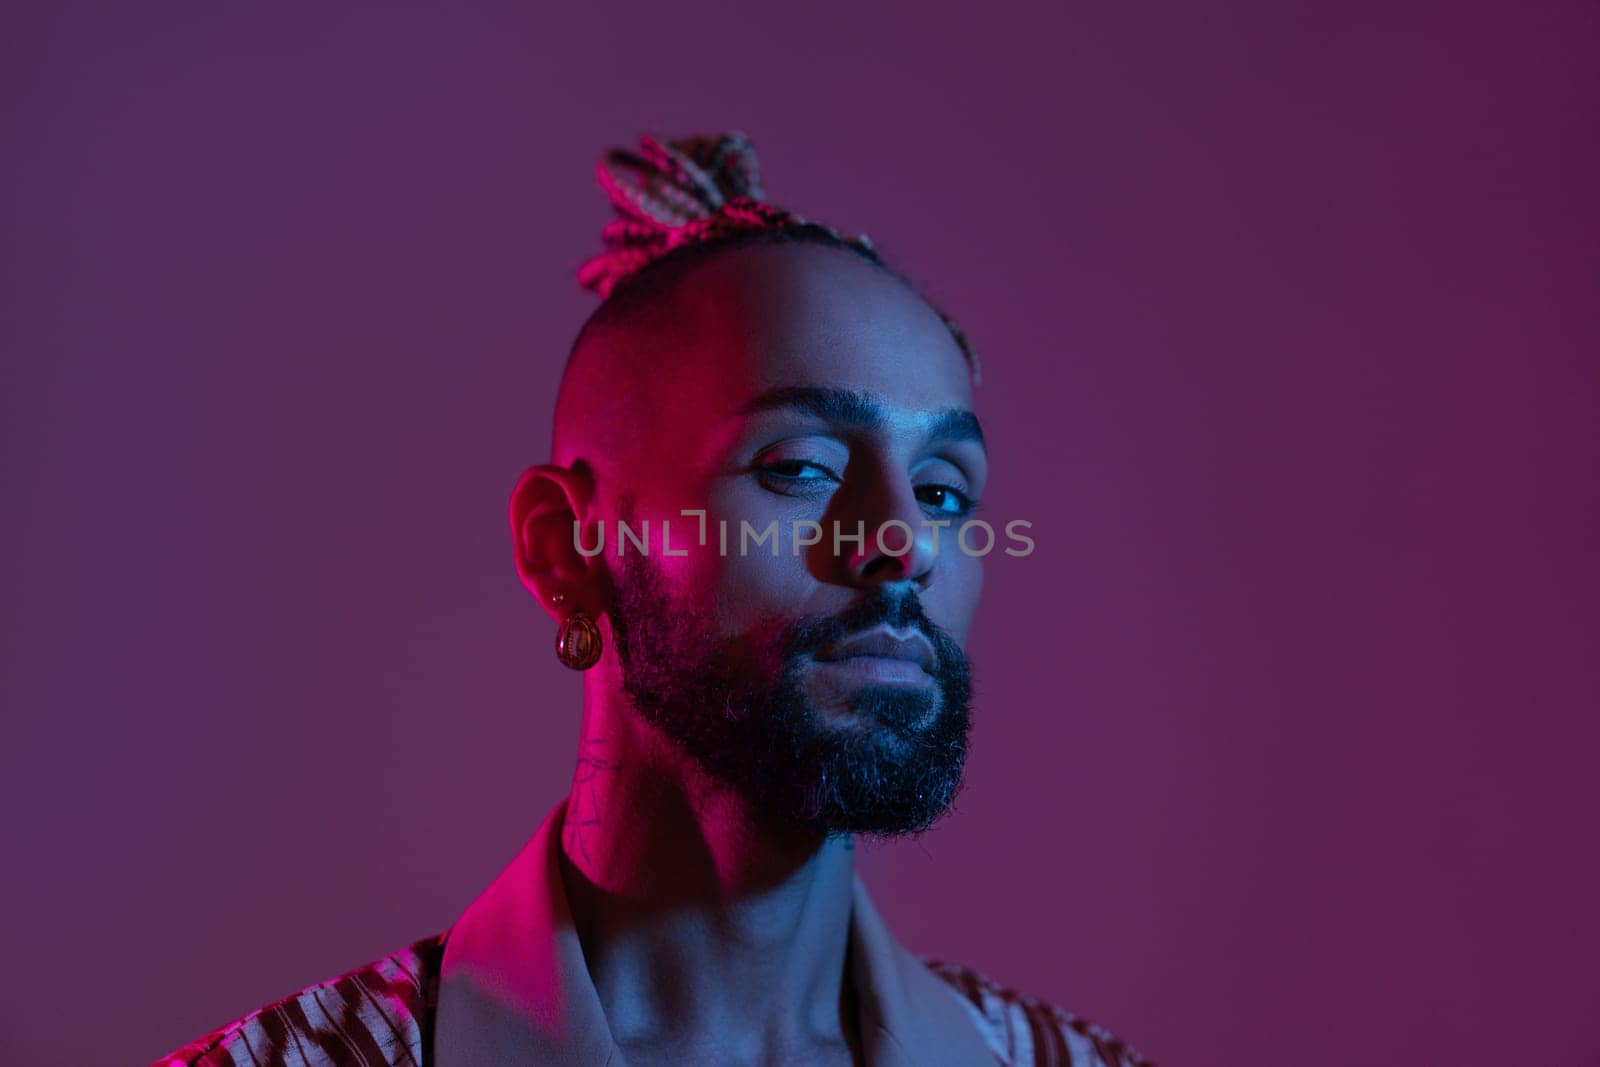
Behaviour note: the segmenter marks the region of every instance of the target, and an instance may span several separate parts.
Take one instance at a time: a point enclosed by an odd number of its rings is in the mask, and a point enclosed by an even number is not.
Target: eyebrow
[[[884,405],[870,394],[840,388],[795,386],[772,389],[758,395],[739,409],[739,415],[748,416],[767,411],[786,409],[804,412],[822,420],[863,429],[881,429],[888,421]],[[982,447],[985,443],[980,422],[971,410],[951,408],[936,413],[929,428],[930,438],[976,442]]]

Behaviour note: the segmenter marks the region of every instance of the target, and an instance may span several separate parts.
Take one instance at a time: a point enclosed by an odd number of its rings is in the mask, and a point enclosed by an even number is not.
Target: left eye
[[[916,491],[917,499],[940,513],[958,515],[966,515],[974,509],[975,503],[971,498],[952,486],[935,484],[918,487]]]

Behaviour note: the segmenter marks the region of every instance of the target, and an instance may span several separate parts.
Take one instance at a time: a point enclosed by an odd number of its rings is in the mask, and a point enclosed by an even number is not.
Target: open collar
[[[558,861],[565,801],[547,816],[540,828],[485,891],[471,903],[446,935],[433,1037],[433,1061],[440,1067],[504,1067],[511,1064],[577,1064],[622,1067],[627,1061],[612,1036],[589,972],[564,890]],[[891,935],[858,876],[854,882],[848,960],[859,1006],[860,1029],[870,1067],[918,1067],[931,1063],[985,1066],[995,1061],[958,996]]]

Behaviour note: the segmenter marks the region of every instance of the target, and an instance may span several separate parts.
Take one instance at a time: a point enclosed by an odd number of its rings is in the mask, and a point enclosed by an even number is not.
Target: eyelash
[[[919,501],[937,513],[967,517],[979,509],[980,502],[955,486],[942,483],[932,483],[916,487]],[[807,468],[823,472],[828,480],[837,481],[839,476],[820,464],[800,460],[781,460],[757,467],[757,473],[763,479],[773,479],[787,487],[776,490],[791,495],[798,495],[791,490],[796,486],[808,482],[821,482],[826,479],[801,477],[799,471]],[[948,512],[938,506],[922,499],[920,493],[931,490],[949,494],[954,497],[958,505],[957,510]],[[786,472],[779,468],[794,468],[793,472]]]

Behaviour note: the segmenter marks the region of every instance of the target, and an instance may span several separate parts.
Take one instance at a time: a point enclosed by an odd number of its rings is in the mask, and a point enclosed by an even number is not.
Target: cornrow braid
[[[602,228],[604,251],[583,263],[577,272],[580,285],[598,293],[606,304],[614,304],[613,294],[626,289],[630,298],[642,297],[651,287],[638,282],[641,277],[663,277],[660,267],[741,245],[802,242],[838,248],[862,256],[916,291],[910,281],[883,260],[866,234],[848,238],[837,230],[774,205],[764,200],[758,158],[745,134],[732,132],[715,137],[696,137],[664,143],[647,134],[642,135],[638,152],[614,148],[601,156],[596,177],[618,216]],[[978,358],[965,334],[943,310],[929,302],[951,333],[967,361],[975,384],[979,379]]]

